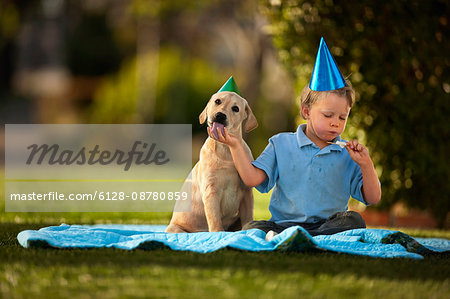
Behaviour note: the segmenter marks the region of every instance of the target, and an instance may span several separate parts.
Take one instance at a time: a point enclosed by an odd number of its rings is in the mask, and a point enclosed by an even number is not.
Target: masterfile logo
[[[90,211],[112,212],[121,211],[139,212],[158,211],[172,211],[176,201],[185,201],[190,199],[190,181],[186,180],[192,167],[192,125],[14,125],[6,124],[5,129],[5,211],[10,212],[56,212],[75,211],[79,212]],[[189,209],[190,205],[180,205]]]
[[[26,162],[29,165],[33,163],[40,165],[45,162],[49,165],[59,164],[62,165],[70,165],[74,164],[81,165],[95,165],[93,164],[108,165],[114,163],[118,165],[124,165],[124,170],[128,171],[133,162],[138,165],[142,164],[147,165],[154,163],[156,165],[164,165],[170,161],[164,150],[154,150],[158,146],[154,142],[150,146],[145,142],[135,140],[130,151],[126,152],[117,149],[112,151],[108,150],[100,150],[100,145],[96,144],[93,149],[89,150],[84,147],[77,151],[65,149],[62,150],[58,144],[49,145],[47,144],[32,144],[26,148],[30,150],[30,154]]]

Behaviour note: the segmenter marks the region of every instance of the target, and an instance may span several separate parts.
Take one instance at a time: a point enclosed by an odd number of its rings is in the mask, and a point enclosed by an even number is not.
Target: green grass
[[[175,252],[163,249],[151,251],[138,250],[126,251],[115,249],[66,250],[46,249],[25,249],[18,244],[16,236],[22,230],[39,228],[62,223],[158,223],[167,224],[171,213],[8,213],[0,212],[0,298],[52,298],[56,297],[95,298],[138,297],[203,298],[271,298],[327,297],[338,298],[358,297],[369,298],[450,298],[450,260],[447,255],[430,256],[423,260],[397,259],[378,259],[330,253],[253,253],[227,249],[208,254],[200,254],[188,252]],[[256,197],[255,215],[256,219],[267,219],[269,215],[267,210],[268,198],[258,193]],[[449,231],[405,231],[414,235],[450,238]],[[3,193],[0,208],[4,211]]]
[[[95,298],[108,297],[215,297],[220,298],[239,297],[248,298],[287,297],[343,297],[354,296],[370,298],[388,297],[435,298],[447,298],[450,291],[449,281],[450,265],[448,257],[442,256],[429,257],[421,261],[405,259],[377,259],[329,253],[297,253],[293,254],[273,253],[254,253],[226,250],[208,254],[199,254],[187,252],[175,252],[167,250],[143,251],[124,251],[115,249],[69,250],[41,249],[26,249],[19,246],[16,240],[17,232],[26,229],[34,229],[58,223],[25,224],[1,223],[0,228],[0,293],[2,298],[29,297],[91,297]]]

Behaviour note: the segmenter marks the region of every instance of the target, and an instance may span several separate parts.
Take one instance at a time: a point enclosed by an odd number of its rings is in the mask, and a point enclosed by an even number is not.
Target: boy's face
[[[316,145],[321,146],[316,143],[331,141],[338,136],[341,135],[345,128],[346,122],[350,109],[346,99],[337,95],[337,94],[330,93],[324,98],[313,104],[310,108],[306,107],[302,107],[302,111],[307,121],[307,130],[306,134]]]

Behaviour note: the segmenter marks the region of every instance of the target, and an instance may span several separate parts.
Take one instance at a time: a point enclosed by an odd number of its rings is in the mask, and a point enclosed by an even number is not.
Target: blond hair
[[[347,86],[338,89],[327,91],[314,91],[309,88],[309,83],[304,87],[301,94],[300,101],[301,107],[306,107],[311,108],[312,105],[324,98],[329,94],[335,94],[346,99],[350,109],[353,105],[355,100],[355,93],[350,82],[346,79]],[[306,119],[302,112],[300,111],[302,118]]]

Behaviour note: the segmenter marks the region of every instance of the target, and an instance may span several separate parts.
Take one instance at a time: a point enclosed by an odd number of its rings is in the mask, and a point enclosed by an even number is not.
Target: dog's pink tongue
[[[217,138],[218,138],[217,128],[219,128],[223,136],[224,134],[224,125],[220,123],[214,122],[212,128],[212,133],[216,139]]]

